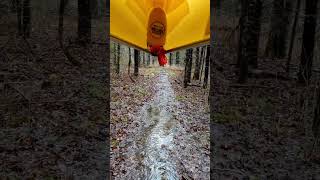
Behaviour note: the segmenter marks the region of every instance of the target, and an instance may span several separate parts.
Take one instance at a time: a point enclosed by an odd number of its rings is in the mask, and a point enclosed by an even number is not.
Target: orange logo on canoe
[[[151,26],[151,30],[150,30],[152,35],[157,38],[161,38],[165,33],[165,26],[159,22],[154,22]]]

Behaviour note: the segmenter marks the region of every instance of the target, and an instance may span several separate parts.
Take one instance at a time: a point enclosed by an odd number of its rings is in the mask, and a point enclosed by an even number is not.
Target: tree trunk
[[[172,53],[169,53],[169,64],[171,67],[172,63]]]
[[[305,17],[303,37],[302,50],[301,57],[301,61],[299,69],[298,77],[298,81],[301,83],[305,84],[310,80],[312,73],[312,65],[314,49],[315,39],[316,28],[317,18],[317,6],[318,0],[306,0],[305,11]]]
[[[24,37],[28,38],[29,36],[30,38],[31,26],[31,15],[30,4],[30,0],[24,0],[23,5],[23,33]]]
[[[90,11],[93,18],[98,17],[99,13],[98,4],[97,0],[90,0]]]
[[[152,57],[152,62],[153,66],[155,62],[155,57],[153,55]]]
[[[257,68],[258,64],[257,63],[258,54],[259,40],[260,27],[261,23],[260,19],[261,13],[261,0],[242,0],[242,10],[240,24],[240,33],[238,59],[239,65],[240,63],[239,83],[244,83],[247,81],[248,73],[248,67],[250,64],[253,68]]]
[[[145,52],[142,52],[143,64],[144,67],[146,63],[145,56]]]
[[[147,64],[149,67],[151,59],[151,58],[150,54],[148,54]]]
[[[58,38],[60,47],[62,50],[64,54],[67,58],[72,64],[77,66],[81,66],[81,63],[78,61],[73,57],[72,56],[68,50],[68,48],[65,48],[63,43],[64,31],[64,16],[65,8],[68,2],[68,0],[60,0],[59,14],[58,31]]]
[[[213,7],[216,12],[216,15],[220,15],[221,5],[221,1],[223,0],[214,0],[213,3]]]
[[[85,45],[87,45],[91,40],[91,19],[90,4],[90,0],[78,0],[78,37],[80,44]]]
[[[216,9],[220,9],[221,7],[221,1],[223,0],[215,0],[214,3],[214,8]]]
[[[207,88],[209,73],[210,57],[210,45],[208,45],[207,48],[206,60],[205,67],[204,79],[203,88]]]
[[[22,7],[21,0],[16,0],[16,4],[17,16],[17,23],[18,35],[21,36],[22,34]]]
[[[139,74],[139,63],[140,55],[138,54],[140,54],[138,50],[136,49],[134,49],[134,76],[138,76]]]
[[[116,69],[116,73],[119,74],[120,72],[120,45],[118,42],[117,47],[117,60]]]
[[[283,58],[285,57],[286,49],[286,39],[288,32],[290,8],[291,4],[286,0],[274,0],[273,3],[273,9],[271,21],[270,25],[270,29],[268,41],[265,52],[265,56],[271,57],[274,58]]]
[[[301,0],[297,0],[296,5],[294,21],[292,27],[292,31],[290,41],[289,48],[288,57],[286,65],[286,71],[289,75],[290,71],[290,65],[292,56],[292,52],[295,39],[296,33],[296,27],[299,14],[300,10],[301,2]]]
[[[200,61],[199,51],[199,47],[197,47],[196,50],[196,56],[195,69],[193,79],[195,80],[199,80],[200,72],[200,63],[201,59]],[[201,54],[203,51],[204,50],[201,50]]]
[[[193,49],[191,48],[189,49],[187,49],[186,52],[186,57],[185,70],[184,83],[184,87],[186,87],[189,85],[187,84],[191,82],[191,78],[192,64],[192,55]]]
[[[65,4],[65,0],[60,0],[59,16],[58,34],[58,38],[60,43],[61,48],[63,48],[63,35],[64,27],[63,29],[64,21],[64,16]]]
[[[179,55],[180,52],[178,50],[176,53],[176,65],[179,65],[180,62]]]
[[[132,48],[128,47],[129,52],[129,56],[128,69],[128,74],[130,75],[131,61],[131,49]]]
[[[205,59],[206,61],[205,57],[206,53],[207,53],[205,48],[207,47],[206,46],[202,47],[203,49],[203,54],[201,59],[200,70],[200,75],[199,79],[201,82],[202,78],[205,64]]]
[[[319,137],[320,129],[320,89],[318,86],[316,101],[316,105],[314,111],[314,115],[312,129],[314,137],[317,138]]]
[[[65,8],[68,3],[69,0],[60,0],[59,15],[58,33],[58,37],[60,44],[60,45],[62,49],[64,48],[63,45],[63,41],[64,35],[63,37],[64,29],[64,16]]]

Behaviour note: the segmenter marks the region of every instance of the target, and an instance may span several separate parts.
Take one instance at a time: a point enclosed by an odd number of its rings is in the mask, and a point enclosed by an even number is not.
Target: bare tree
[[[31,15],[30,0],[24,0],[23,5],[23,33],[24,37],[30,37],[31,27]]]
[[[136,49],[134,49],[134,76],[138,76],[139,74],[139,68],[140,54],[138,50]]]
[[[259,37],[261,21],[260,20],[261,15],[262,5],[260,0],[241,0],[241,8],[240,29],[240,33],[238,58],[239,66],[240,64],[239,82],[242,83],[246,82],[248,75],[248,65],[252,66],[253,68],[257,68],[258,64],[257,62],[258,56]]]
[[[318,0],[306,0],[305,7],[304,29],[303,36],[301,59],[298,75],[298,81],[301,83],[305,84],[310,80],[312,73],[312,65],[315,41],[315,37],[317,21],[317,6]]]
[[[289,1],[283,0],[274,0],[273,3],[273,10],[271,19],[269,36],[265,52],[265,55],[271,57],[280,58],[284,58],[286,53],[286,39],[288,32],[289,20],[289,16],[290,12],[289,11],[291,4]]]
[[[316,101],[316,105],[314,111],[314,115],[312,128],[313,134],[315,138],[318,138],[320,133],[320,128],[319,130],[320,126],[320,89],[318,86]]]
[[[198,80],[199,80],[200,74],[200,66],[201,62],[199,52],[199,47],[196,48],[196,52],[195,67],[193,79]],[[203,49],[201,49],[201,54],[203,51]]]
[[[151,59],[151,55],[149,53],[148,55],[147,64],[149,67]]]
[[[185,68],[184,83],[184,87],[186,87],[189,85],[187,84],[191,82],[191,78],[192,62],[192,57],[193,49],[191,48],[189,49],[187,49],[186,52],[186,59]]]
[[[77,66],[81,66],[81,63],[78,61],[70,54],[69,49],[69,48],[64,46],[63,40],[64,36],[64,16],[65,8],[69,0],[60,0],[59,13],[58,33],[58,35],[59,43],[60,47],[67,58],[72,64]]]
[[[206,51],[206,46],[204,46],[202,47],[203,53],[200,58],[200,75],[199,79],[201,82],[202,78],[205,64],[205,56],[207,52]]]
[[[128,69],[128,74],[130,74],[131,62],[131,49],[132,48],[128,47],[129,55]]]
[[[298,19],[299,11],[300,13],[301,0],[297,0],[296,5],[294,20],[292,27],[292,31],[290,39],[288,55],[288,57],[286,65],[286,71],[289,75],[290,71],[290,65],[292,56],[292,52],[295,38],[296,34],[296,28]]]
[[[90,4],[90,0],[78,0],[78,38],[80,43],[84,45],[90,43],[91,39],[91,19]]]
[[[17,24],[18,34],[21,35],[22,35],[22,5],[21,0],[16,0],[16,4],[17,18]]]
[[[181,52],[177,51],[176,54],[176,65],[179,65],[180,61],[179,57],[180,59],[179,55],[181,55],[179,53]]]
[[[208,45],[207,48],[206,60],[205,63],[206,61],[205,66],[205,70],[204,79],[203,88],[207,88],[208,81],[209,75],[210,58],[210,45]]]
[[[145,52],[142,52],[143,64],[144,67],[146,63],[145,55]]]

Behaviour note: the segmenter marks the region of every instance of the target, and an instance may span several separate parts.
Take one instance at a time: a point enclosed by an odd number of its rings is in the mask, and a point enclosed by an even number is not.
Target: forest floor
[[[34,21],[31,37],[26,39],[17,36],[15,22],[6,17],[7,22],[0,26],[1,31],[0,40],[0,149],[0,179],[5,179],[9,177],[15,179],[63,179],[82,178],[105,179],[107,172],[106,166],[108,161],[106,144],[108,136],[108,128],[106,123],[107,113],[107,102],[108,93],[106,88],[108,70],[107,66],[108,54],[106,54],[107,46],[94,44],[84,47],[69,42],[75,40],[76,32],[74,28],[77,22],[66,18],[65,37],[71,40],[64,42],[66,46],[70,44],[69,50],[74,59],[80,62],[82,66],[75,66],[67,59],[59,45],[57,38],[57,23],[54,18],[49,19],[50,24],[46,24],[47,20],[40,21],[40,27],[36,26]],[[92,40],[101,42],[105,38],[104,23],[95,20],[93,25],[101,25],[100,34],[93,33]]]
[[[168,68],[151,67],[147,68],[139,68],[140,74],[137,78],[132,75],[134,82],[129,78],[127,72],[119,75],[112,73],[111,94],[111,168],[113,179],[209,179],[209,164],[210,160],[209,139],[209,112],[207,100],[208,95],[208,91],[198,87],[194,87],[182,88],[179,77],[182,77],[182,71],[177,68]]]
[[[211,130],[214,138],[213,150],[212,175],[213,179],[250,179],[275,180],[281,179],[320,180],[320,158],[319,147],[316,147],[311,157],[310,153],[314,141],[311,129],[313,113],[315,89],[316,84],[311,84],[307,87],[302,86],[297,84],[293,73],[291,79],[284,79],[262,76],[250,77],[248,82],[244,85],[237,84],[237,76],[235,67],[225,54],[224,60],[218,63],[220,67],[215,70],[214,100],[214,122]],[[284,71],[285,61],[266,59],[259,59],[259,69],[276,74]]]

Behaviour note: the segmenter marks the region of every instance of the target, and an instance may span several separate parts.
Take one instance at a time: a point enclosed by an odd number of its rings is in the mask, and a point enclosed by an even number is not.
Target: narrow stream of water
[[[174,150],[174,145],[172,142],[174,135],[177,130],[176,126],[176,122],[172,115],[171,111],[173,110],[175,99],[174,91],[169,81],[168,73],[164,70],[161,70],[159,80],[156,84],[157,93],[155,95],[152,102],[146,105],[147,110],[143,113],[142,120],[145,121],[149,121],[151,124],[149,133],[145,134],[147,135],[145,143],[145,156],[143,162],[143,166],[145,169],[144,179],[151,180],[174,180],[179,179],[173,159],[170,153],[170,150]]]

